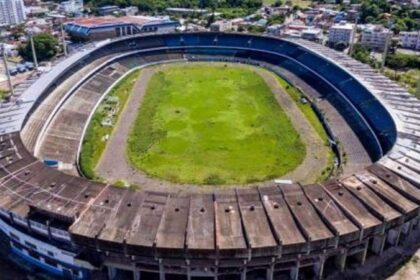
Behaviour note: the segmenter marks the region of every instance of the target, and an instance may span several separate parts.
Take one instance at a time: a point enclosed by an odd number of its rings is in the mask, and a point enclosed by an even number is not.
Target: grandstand
[[[332,266],[341,272],[349,264],[364,264],[369,251],[380,256],[386,248],[397,245],[411,236],[418,234],[420,194],[420,139],[419,134],[420,102],[400,87],[369,68],[344,55],[311,42],[231,33],[175,33],[169,34],[139,35],[112,40],[87,51],[80,52],[66,59],[31,85],[21,96],[23,104],[5,104],[0,110],[0,119],[15,114],[11,122],[0,123],[0,236],[15,256],[50,274],[69,279],[141,279],[240,279],[323,278]],[[319,97],[338,112],[336,126],[345,122],[354,134],[336,133],[336,137],[357,136],[356,150],[364,149],[363,163],[374,162],[344,177],[304,186],[298,183],[289,185],[275,184],[203,193],[156,191],[145,186],[137,191],[94,182],[44,166],[35,156],[55,158],[66,163],[75,163],[78,148],[91,112],[111,85],[130,70],[150,64],[178,60],[219,60],[258,64],[302,81]],[[72,87],[78,76],[80,81]],[[334,134],[334,124],[330,124]]]

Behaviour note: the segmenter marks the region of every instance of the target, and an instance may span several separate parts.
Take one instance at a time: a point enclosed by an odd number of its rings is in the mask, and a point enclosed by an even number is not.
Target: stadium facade
[[[11,256],[52,275],[73,279],[105,278],[164,279],[252,279],[256,276],[276,280],[283,274],[295,279],[301,276],[322,278],[331,266],[343,271],[348,263],[364,263],[369,251],[380,255],[386,247],[395,246],[418,230],[420,194],[420,125],[420,102],[395,83],[347,56],[311,42],[232,33],[174,33],[168,34],[139,35],[117,39],[74,54],[43,75],[14,102],[0,107],[0,241]],[[178,193],[123,189],[66,174],[46,166],[35,157],[44,133],[67,98],[79,89],[87,96],[85,105],[98,103],[109,87],[132,70],[153,64],[174,61],[225,61],[257,64],[271,69],[284,68],[298,76],[323,94],[345,118],[357,135],[374,163],[351,176],[310,185],[293,184],[223,190],[213,193]],[[49,144],[76,154],[84,133],[82,128],[70,142]],[[84,128],[92,113],[79,111],[78,117],[71,120]],[[69,83],[76,75],[77,84]]]

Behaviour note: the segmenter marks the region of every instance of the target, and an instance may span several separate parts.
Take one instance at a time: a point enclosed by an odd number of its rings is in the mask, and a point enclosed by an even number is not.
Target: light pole
[[[35,48],[34,44],[33,37],[34,32],[31,30],[28,31],[29,38],[30,36],[30,41],[32,53],[34,65],[36,70],[38,70],[38,64]]]
[[[10,74],[7,63],[6,54],[5,50],[4,49],[4,44],[0,44],[0,55],[2,56],[4,65],[7,78],[8,82],[8,84],[10,91],[10,96],[14,94],[14,90],[10,75]]]
[[[387,35],[386,39],[383,53],[382,58],[381,64],[380,71],[383,72],[385,65],[386,60],[389,48],[390,42],[392,39],[392,34],[387,34]]]
[[[357,15],[355,20],[355,24],[354,24],[352,32],[353,34],[353,36],[351,37],[349,49],[349,56],[352,56],[353,51],[354,47],[355,40],[357,35],[357,28],[359,17],[359,15]]]
[[[68,55],[66,46],[65,35],[63,25],[63,24],[62,22],[60,26],[61,30],[62,41],[64,54],[66,56]]]

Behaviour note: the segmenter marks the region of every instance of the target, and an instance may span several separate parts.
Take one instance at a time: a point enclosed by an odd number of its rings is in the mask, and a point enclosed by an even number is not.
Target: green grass
[[[420,80],[420,70],[418,69],[411,69],[407,71],[395,71],[388,68],[386,68],[384,72],[385,75],[391,79],[395,80],[406,88],[408,92],[409,92],[418,98],[420,98],[420,90],[418,89],[419,85],[418,84]]]
[[[108,116],[106,108],[108,106],[105,98],[98,107],[93,116],[84,137],[82,147],[80,158],[80,165],[82,173],[87,177],[91,179],[99,179],[95,174],[95,169],[106,146],[107,141],[103,141],[106,135],[110,136],[113,130],[113,126],[102,126],[101,121]],[[135,70],[124,78],[109,92],[108,97],[118,97],[118,106],[113,106],[118,109],[113,119],[113,125],[117,122],[120,114],[125,105],[127,100],[138,77],[141,70]]]
[[[0,100],[2,100],[10,93],[8,91],[2,90],[0,88]]]
[[[325,130],[322,124],[314,110],[310,104],[311,103],[304,103],[300,101],[303,96],[299,89],[298,89],[283,79],[276,75],[278,81],[280,85],[284,90],[295,102],[319,136],[324,142],[326,146],[329,146],[329,140],[328,135]],[[334,161],[334,152],[330,148],[327,156],[328,158],[328,163],[322,173],[316,181],[321,181],[327,179],[333,167]]]
[[[199,64],[191,65],[172,66],[158,72],[152,77],[138,115],[128,139],[127,154],[132,165],[150,175],[175,182],[214,185],[255,182],[278,177],[296,168],[305,157],[305,147],[290,121],[277,102],[271,91],[262,78],[250,69],[218,65]]]
[[[280,85],[289,95],[295,102],[299,108],[314,128],[323,141],[328,142],[328,136],[319,119],[309,103],[301,103],[301,99],[303,96],[301,92],[297,88],[290,84],[285,80],[276,75],[278,81]]]

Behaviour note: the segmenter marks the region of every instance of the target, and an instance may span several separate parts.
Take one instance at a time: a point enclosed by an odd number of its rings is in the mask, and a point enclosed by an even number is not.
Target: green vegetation
[[[273,15],[268,18],[267,24],[268,26],[278,24],[283,24],[285,20],[285,16],[283,15]]]
[[[401,53],[394,53],[390,52],[387,56],[385,63],[386,67],[384,74],[391,79],[396,81],[406,87],[409,92],[420,98],[420,56],[416,55]],[[369,48],[365,47],[360,44],[354,44],[353,49],[352,57],[357,60],[363,63],[369,64],[372,68],[380,68],[380,62],[373,57]]]
[[[116,0],[84,0],[88,7],[98,7],[106,5],[117,5],[123,7],[133,5],[138,7],[140,11],[151,12],[160,12],[169,7],[198,8],[206,8],[210,9],[223,8],[233,8],[252,9],[256,9],[262,6],[262,0],[224,0],[220,1],[216,0]]]
[[[393,5],[392,1],[382,0],[352,0],[352,3],[362,3],[361,9],[360,20],[361,23],[370,23],[381,24],[388,28],[391,28],[396,33],[403,31],[407,31],[418,30],[420,27],[420,9],[416,8],[412,5],[408,4],[402,5]]]
[[[326,146],[330,146],[328,136],[324,128],[317,115],[312,107],[309,102],[302,102],[302,98],[305,98],[301,91],[289,83],[285,80],[278,76],[276,76],[278,81],[280,85],[285,91],[294,101],[305,116],[309,122],[316,131],[319,136],[324,142]],[[327,179],[333,166],[334,162],[334,155],[333,151],[329,148],[328,157],[328,163],[320,176],[317,181],[321,181]]]
[[[53,35],[49,33],[40,33],[33,36],[34,44],[37,56],[38,61],[48,60],[56,55],[59,51],[59,43],[57,39]],[[25,60],[32,61],[33,59],[31,45],[29,42],[27,44],[23,45],[19,48],[19,53]]]
[[[420,72],[419,68],[417,69],[413,69],[406,71],[398,71],[389,69],[385,69],[385,70],[384,74],[391,79],[392,79],[398,82],[407,88],[407,90],[418,98],[420,98]]]
[[[352,58],[353,58],[363,63],[368,64],[372,67],[376,68],[377,66],[378,68],[378,63],[375,59],[375,58],[371,56],[371,50],[368,48],[358,43],[357,43],[353,45]]]
[[[298,6],[301,8],[306,8],[310,6],[312,1],[310,0],[281,0],[283,1],[275,0],[263,0],[263,3],[266,5],[270,5],[281,6],[281,4],[284,4],[290,6]]]
[[[114,125],[118,120],[120,113],[124,107],[141,70],[135,70],[120,81],[109,93],[102,103],[98,107],[93,116],[84,137],[80,157],[80,164],[81,170],[85,176],[91,179],[98,179],[95,174],[95,169],[106,146],[106,139],[112,134],[113,126],[104,125],[103,121],[107,119],[111,120]]]
[[[420,56],[418,55],[405,54],[401,53],[397,53],[395,54],[391,54],[387,56],[386,62],[386,66],[390,68],[395,70],[416,69],[420,69]]]
[[[249,183],[278,177],[292,170],[301,163],[305,156],[305,148],[292,124],[277,102],[271,91],[262,78],[250,69],[217,64],[171,66],[157,73],[152,77],[137,118],[129,137],[127,151],[128,157],[133,166],[144,171],[150,175],[181,183],[213,184]]]
[[[9,92],[8,91],[2,90],[0,88],[0,100],[2,100],[7,96]]]
[[[315,112],[312,108],[309,102],[305,103],[301,101],[304,97],[299,89],[290,84],[285,80],[276,75],[278,81],[281,86],[291,97],[295,102],[299,108],[314,128],[321,139],[327,143],[328,141],[328,136],[319,119]]]

